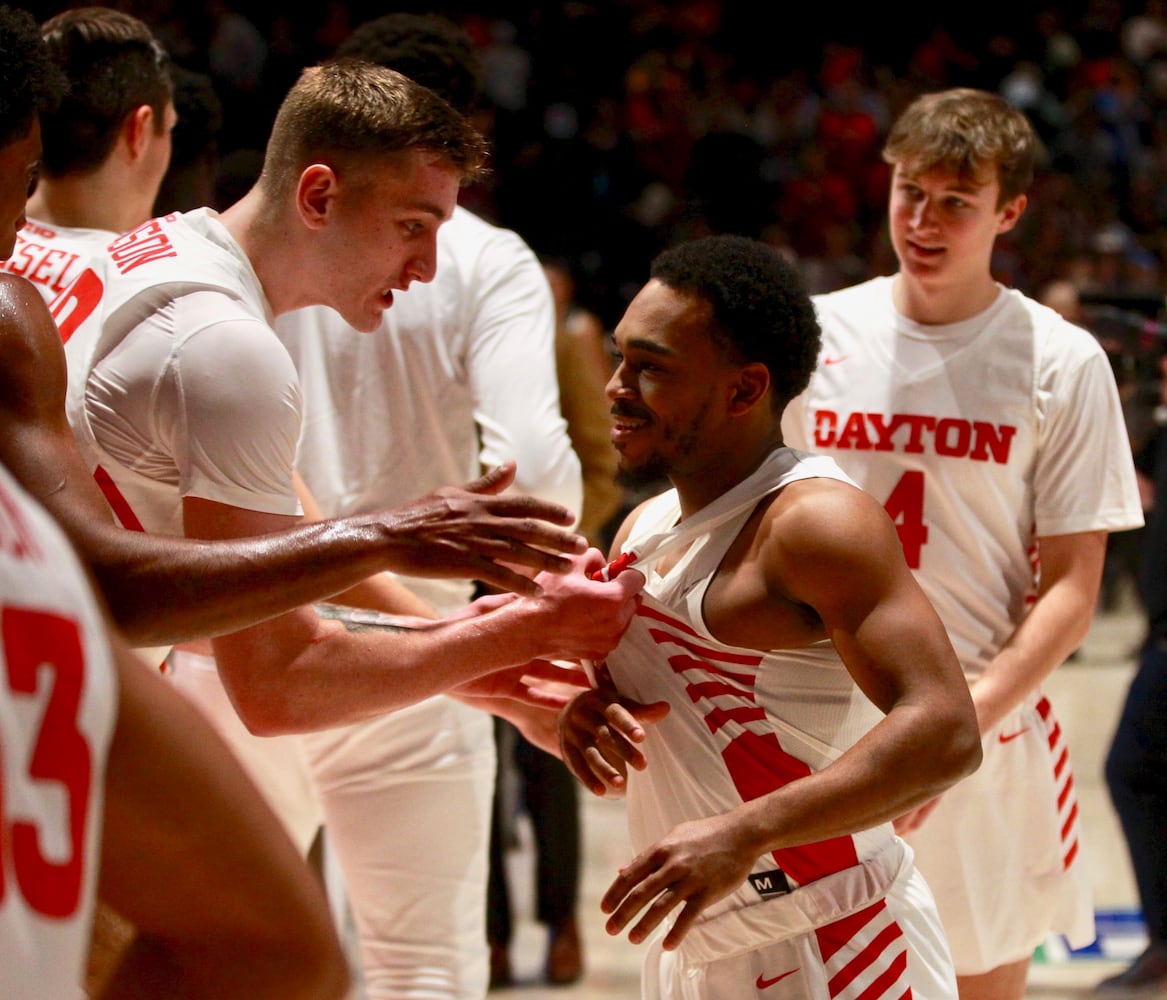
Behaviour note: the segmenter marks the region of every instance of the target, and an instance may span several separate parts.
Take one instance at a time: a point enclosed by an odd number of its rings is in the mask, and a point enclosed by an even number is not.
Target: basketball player
[[[4,269],[29,279],[49,302],[83,270],[88,256],[108,243],[112,237],[149,219],[154,199],[170,159],[172,129],[176,121],[169,58],[146,24],[129,14],[106,7],[79,7],[57,14],[41,26],[51,56],[70,84],[60,104],[41,116],[43,154],[35,190],[29,195],[27,225],[18,233],[15,251],[4,263]]]
[[[676,246],[660,255],[614,332],[620,365],[607,386],[621,471],[630,482],[666,475],[675,488],[638,506],[617,533],[609,574],[631,564],[647,576],[643,602],[623,639],[598,671],[598,688],[573,698],[560,723],[566,760],[593,791],[624,790],[624,761],[635,763],[627,781],[630,831],[636,853],[602,898],[608,931],[640,944],[652,935],[642,981],[645,998],[807,1000],[956,996],[947,945],[929,894],[890,821],[968,774],[980,760],[973,709],[944,629],[904,562],[892,522],[873,499],[853,485],[831,460],[783,446],[779,415],[813,370],[820,338],[814,312],[796,271],[771,246],[739,237],[718,236]],[[660,720],[646,734],[633,719],[626,698]]]
[[[433,277],[435,233],[452,212],[461,181],[478,171],[484,151],[481,137],[439,97],[394,72],[353,61],[306,69],[277,114],[261,178],[245,197],[221,215],[206,209],[152,220],[113,241],[54,303],[69,362],[69,418],[90,468],[109,481],[120,502],[147,531],[203,539],[241,538],[291,527],[300,515],[291,472],[300,422],[300,392],[294,366],[269,325],[273,317],[300,306],[329,303],[357,329],[372,331],[398,290]],[[257,734],[304,732],[371,718],[450,688],[469,695],[527,697],[530,677],[561,677],[564,671],[534,660],[613,645],[630,616],[637,586],[591,582],[581,559],[575,573],[539,576],[540,594],[492,603],[480,613],[401,633],[352,631],[307,607],[213,640],[220,677],[239,717]],[[502,540],[493,551],[504,558],[511,545]]]
[[[1095,609],[1108,532],[1139,526],[1142,517],[1131,455],[1111,368],[1095,338],[1024,296],[995,282],[990,269],[994,241],[1018,223],[1034,167],[1036,140],[1026,117],[995,95],[960,88],[921,97],[906,110],[890,131],[883,157],[893,166],[888,221],[900,272],[816,299],[824,350],[808,387],[783,418],[788,442],[834,456],[845,471],[886,506],[895,523],[908,561],[950,633],[976,706],[986,762],[973,777],[900,823],[931,886],[951,942],[963,1000],[1020,1000],[1031,954],[1050,932],[1064,933],[1074,948],[1093,939],[1092,907],[1080,853],[1077,810],[1064,736],[1040,684],[1083,640]]]
[[[108,995],[141,997],[338,998],[345,994],[346,967],[323,894],[276,820],[206,723],[165,681],[111,639],[79,562],[60,530],[0,466],[0,665],[0,864],[5,890],[0,896],[0,993],[8,1000],[78,997],[86,972],[99,872],[102,900],[134,921],[134,941],[108,975]]]
[[[356,330],[334,310],[317,306],[280,315],[275,328],[296,364],[303,394],[304,418],[296,465],[325,515],[340,516],[375,510],[509,459],[517,466],[514,489],[580,511],[581,468],[561,415],[554,355],[554,311],[550,289],[535,255],[516,233],[492,225],[460,205],[437,233],[435,279],[398,294],[372,334]],[[335,852],[360,940],[364,987],[370,1000],[424,993],[435,1000],[481,1000],[487,989],[486,899],[487,857],[496,761],[492,718],[475,706],[444,695],[381,718],[305,736],[301,741],[312,771],[310,784],[288,773],[291,752],[270,762],[271,743],[235,730],[232,741],[268,786],[285,788],[272,803],[301,841],[312,810],[299,789],[318,790],[329,847]],[[456,24],[438,16],[394,13],[365,22],[338,48],[336,58],[360,58],[397,71],[436,92],[469,119],[478,109],[481,81],[474,45]],[[472,581],[406,578],[401,580],[430,613],[452,614],[472,600]],[[176,682],[212,710],[217,696],[205,664],[185,649],[174,656]],[[541,710],[546,719],[517,718],[515,702],[497,707],[544,744],[555,748],[555,708]],[[366,591],[349,597],[382,610],[392,610]],[[458,823],[449,822],[449,801],[460,803]],[[570,794],[576,784],[557,761]],[[408,826],[393,820],[408,814]]]
[[[49,55],[65,76],[70,95],[64,109],[43,108],[51,174],[37,182],[39,166],[17,193],[6,225],[15,226],[16,253],[7,253],[8,267],[34,284],[5,280],[18,320],[0,329],[0,459],[30,492],[54,514],[95,575],[117,622],[135,644],[158,644],[239,628],[329,595],[388,567],[441,576],[479,576],[506,588],[530,593],[533,583],[495,560],[496,555],[537,570],[563,568],[554,551],[579,551],[579,540],[555,526],[570,523],[571,513],[557,505],[494,495],[508,486],[512,475],[505,467],[470,485],[470,491],[443,490],[389,511],[214,545],[127,531],[114,520],[80,454],[64,415],[65,365],[60,336],[46,308],[36,302],[33,287],[49,300],[79,271],[78,261],[120,231],[146,221],[160,178],[169,130],[158,126],[172,117],[165,60],[145,24],[115,9],[90,7],[66,11],[45,23]],[[37,220],[24,227],[24,193],[35,184]],[[29,128],[24,116],[16,124],[20,136]]]
[[[329,998],[344,995],[346,967],[321,894],[270,813],[265,810],[230,756],[198,716],[132,657],[110,632],[77,557],[56,525],[0,465],[0,955],[0,994],[8,1000],[34,1000],[81,995],[100,871],[102,893],[137,923],[134,944],[99,995]],[[0,77],[5,85],[0,117],[0,255],[10,253],[40,149],[37,109],[57,88],[36,24],[25,11],[0,6]],[[19,321],[21,278],[0,281],[0,329]]]

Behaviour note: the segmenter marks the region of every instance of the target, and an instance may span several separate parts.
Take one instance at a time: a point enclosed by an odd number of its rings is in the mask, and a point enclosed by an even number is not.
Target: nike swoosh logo
[[[1000,733],[998,738],[1000,743],[1004,744],[1012,741],[1029,731],[1030,726],[1012,733]]]
[[[788,976],[792,975],[799,970],[796,968],[770,979],[766,979],[763,975],[759,974],[756,981],[756,989],[763,990],[769,988]]]
[[[832,365],[840,363],[848,359],[851,355],[844,355],[842,356],[836,356],[826,357],[822,360],[824,365]]]

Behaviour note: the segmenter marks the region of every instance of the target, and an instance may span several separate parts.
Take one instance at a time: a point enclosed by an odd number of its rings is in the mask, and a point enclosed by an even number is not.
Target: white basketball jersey
[[[605,662],[619,692],[643,702],[668,700],[672,711],[648,730],[645,752],[652,765],[629,774],[628,809],[631,840],[640,851],[683,821],[719,814],[829,765],[878,722],[882,714],[859,690],[831,644],[825,640],[806,647],[765,652],[729,646],[711,637],[700,610],[704,593],[721,560],[761,498],[790,482],[817,476],[849,481],[832,460],[783,448],[775,451],[753,475],[692,517],[676,525],[680,511],[675,490],[658,496],[638,517],[623,551],[637,553],[632,565],[647,575],[642,603],[623,639]],[[751,876],[738,891],[710,908],[704,919],[856,865],[886,848],[893,835],[889,823],[855,835],[775,852],[757,859]],[[691,541],[690,547],[663,578],[655,572],[654,563],[666,550]]]
[[[99,611],[73,550],[51,518],[24,493],[7,472],[0,467],[0,995],[6,1000],[73,1000],[81,995],[95,903],[105,763],[116,715],[116,681]]]
[[[291,361],[272,330],[262,288],[246,256],[208,209],[154,219],[115,239],[50,306],[65,343],[68,377],[67,413],[81,450],[121,523],[127,528],[182,535],[181,498],[188,494],[251,509],[293,514],[299,512],[290,477],[299,425],[299,387]],[[266,416],[281,411],[273,429]]]
[[[50,302],[84,271],[90,257],[111,242],[117,234],[103,230],[54,226],[29,218],[24,226],[17,234],[14,251],[8,259],[0,263],[0,268],[27,279],[36,287],[46,302]]]
[[[1003,289],[991,307],[969,320],[947,326],[919,326],[894,311],[891,277],[814,298],[823,331],[823,352],[806,392],[793,402],[782,419],[786,443],[831,455],[856,482],[883,503],[896,523],[908,562],[945,624],[968,677],[974,679],[1017,626],[1033,599],[1039,567],[1037,536],[1137,527],[1143,522],[1131,455],[1113,375],[1103,350],[1091,335],[1017,292]]]

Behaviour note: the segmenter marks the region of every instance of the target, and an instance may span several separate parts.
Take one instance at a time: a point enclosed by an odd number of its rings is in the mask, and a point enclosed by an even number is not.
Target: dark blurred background
[[[393,9],[442,13],[464,26],[481,54],[487,97],[477,122],[493,143],[490,178],[463,193],[466,206],[520,233],[541,255],[568,263],[576,279],[576,297],[610,328],[644,278],[652,255],[673,241],[729,230],[768,240],[797,260],[812,291],[825,291],[895,267],[883,224],[888,173],[879,152],[888,125],[905,103],[924,91],[965,84],[997,91],[1029,114],[1045,145],[1042,166],[1021,226],[999,241],[994,267],[999,280],[1047,301],[1095,332],[1110,350],[1137,437],[1155,384],[1162,335],[1164,264],[1167,259],[1167,0],[951,5],[778,5],[711,0],[399,5],[331,0],[297,12],[253,0],[148,0],[116,4],[150,23],[180,68],[174,168],[159,203],[161,209],[228,204],[254,180],[275,108],[302,67],[327,57],[357,24]],[[28,5],[40,20],[64,7],[59,4]]]

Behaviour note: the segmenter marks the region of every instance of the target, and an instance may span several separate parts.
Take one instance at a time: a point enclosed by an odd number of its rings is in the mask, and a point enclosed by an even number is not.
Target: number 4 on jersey
[[[895,524],[908,566],[912,569],[918,569],[921,561],[921,549],[928,539],[928,529],[924,521],[924,473],[920,471],[907,471],[899,480],[884,505],[887,512]]]

